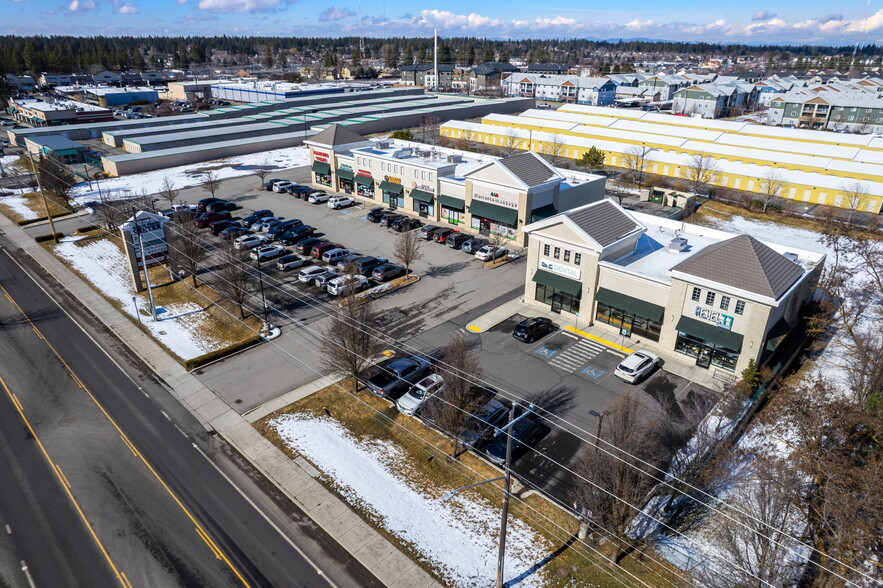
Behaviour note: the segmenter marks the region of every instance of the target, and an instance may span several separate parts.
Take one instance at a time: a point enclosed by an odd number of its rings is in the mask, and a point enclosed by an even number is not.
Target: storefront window
[[[566,312],[573,313],[578,313],[580,306],[580,297],[569,294],[541,284],[537,284],[536,289],[536,300],[549,305],[555,310],[559,309]]]
[[[387,204],[392,208],[404,207],[404,196],[391,193],[387,191],[383,191],[383,202]]]
[[[482,234],[496,234],[512,240],[517,239],[517,229],[511,226],[498,223],[495,221],[473,215],[471,227],[477,230]]]
[[[739,356],[738,352],[708,343],[698,338],[679,331],[677,339],[675,351],[696,358],[704,357],[706,358],[710,357],[710,364],[731,372],[735,371]]]
[[[608,305],[599,301],[596,313],[596,320],[620,328],[625,328],[631,333],[654,341],[658,341],[660,337],[660,333],[662,324],[647,318],[638,316]]]
[[[339,182],[340,186],[339,189],[347,194],[352,194],[355,190],[353,181],[344,179],[340,179]]]
[[[369,198],[373,199],[375,195],[374,190],[374,186],[372,185],[357,184],[357,194],[362,197]]]
[[[323,174],[315,173],[315,183],[326,186],[331,187],[332,184],[331,175],[327,174]]]
[[[434,216],[435,213],[434,208],[434,204],[427,203],[417,200],[413,200],[413,210],[421,216]]]
[[[465,213],[455,209],[453,209],[443,206],[442,209],[442,218],[446,219],[450,224],[456,225],[461,224],[465,222]]]

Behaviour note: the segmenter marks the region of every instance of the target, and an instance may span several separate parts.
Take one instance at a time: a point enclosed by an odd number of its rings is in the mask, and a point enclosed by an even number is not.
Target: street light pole
[[[265,329],[269,330],[268,314],[268,310],[265,298],[265,294],[261,268],[261,262],[259,254],[257,257],[257,268],[259,280],[260,289],[263,311],[264,319],[264,323]]]
[[[496,588],[503,588],[504,583],[503,579],[504,575],[505,549],[511,484],[511,470],[510,470],[512,455],[512,427],[515,421],[514,419],[515,409],[517,405],[513,403],[510,409],[507,430],[506,452],[504,470],[504,494],[502,507],[498,559]]]
[[[133,219],[135,226],[135,231],[138,236],[139,248],[141,256],[141,262],[144,272],[145,280],[148,292],[152,320],[156,322],[157,318],[155,302],[152,293],[152,287],[149,276],[149,272],[146,260],[146,255],[144,249],[140,222],[137,218],[137,212],[136,213],[133,208]]]
[[[598,418],[599,419],[597,431],[594,445],[595,445],[596,454],[599,450],[599,445],[598,445],[602,429],[603,421],[604,417],[610,414],[610,412],[606,410],[599,413],[594,410],[590,410],[589,414]]]

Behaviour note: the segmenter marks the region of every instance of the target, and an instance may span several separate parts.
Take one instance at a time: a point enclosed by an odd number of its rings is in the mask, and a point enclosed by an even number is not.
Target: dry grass
[[[323,389],[256,422],[255,428],[290,457],[296,457],[295,453],[287,447],[270,424],[272,419],[283,414],[299,413],[325,417],[327,411],[358,439],[379,439],[397,443],[411,459],[402,465],[400,473],[421,486],[435,490],[458,487],[500,476],[500,471],[470,452],[464,453],[457,462],[448,457],[452,444],[447,438],[416,419],[401,414],[386,401],[365,391],[359,392],[353,399],[351,381],[345,380],[336,385]],[[562,550],[545,568],[543,572],[547,587],[586,585],[601,587],[622,585],[615,577],[629,577],[621,571],[614,571],[612,575],[604,570],[612,564],[592,553],[590,548],[578,542],[566,546],[573,538],[579,524],[574,517],[538,495],[533,494],[523,500],[512,500],[510,512],[542,535],[555,550]],[[625,558],[621,566],[650,585],[656,585],[662,575],[679,585],[670,569],[637,554]],[[359,513],[417,561],[421,558],[412,546],[404,543],[383,530],[367,511]],[[499,506],[500,489],[489,485],[469,491],[481,495],[489,505]],[[324,479],[323,483],[334,492],[333,481]]]
[[[46,219],[46,209],[39,192],[33,192],[21,195],[26,201],[26,206],[37,214],[37,218],[30,219],[26,219],[11,208],[3,205],[3,199],[0,197],[0,206],[6,216],[16,223],[25,223],[38,222]],[[50,197],[46,199],[49,205],[49,210],[53,217],[70,214],[71,210],[64,204]]]

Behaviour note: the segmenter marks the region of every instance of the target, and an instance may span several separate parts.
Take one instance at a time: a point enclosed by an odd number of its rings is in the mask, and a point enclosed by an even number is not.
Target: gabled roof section
[[[710,245],[672,268],[671,272],[679,272],[699,278],[733,287],[778,300],[803,274],[803,268],[749,235],[742,235]]]
[[[596,244],[599,254],[605,248],[631,235],[639,234],[646,231],[646,227],[609,198],[602,200],[564,212],[530,224],[523,230],[529,234],[557,224],[563,223],[570,227],[575,233],[584,235],[587,241]]]
[[[563,176],[541,157],[532,151],[528,151],[499,160],[497,163],[522,182],[529,188],[533,186],[540,185],[555,179],[563,179]]]
[[[335,124],[310,138],[310,143],[317,143],[328,146],[334,147],[334,146],[365,142],[366,138],[348,129],[347,127]]]

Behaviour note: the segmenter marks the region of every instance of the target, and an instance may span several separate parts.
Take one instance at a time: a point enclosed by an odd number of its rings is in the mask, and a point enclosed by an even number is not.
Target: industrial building
[[[762,194],[812,205],[821,204],[879,214],[883,204],[883,138],[870,135],[857,135],[759,125],[747,122],[721,121],[632,110],[572,104],[563,106],[556,111],[531,109],[518,116],[495,114],[484,117],[480,123],[450,121],[441,127],[441,134],[456,141],[487,144],[501,148],[530,150],[576,160],[593,146],[605,152],[605,165],[627,169],[629,157],[644,157],[645,173],[689,181],[697,157],[711,157],[714,169],[707,184]]]
[[[369,90],[372,86],[365,84],[351,83],[345,84],[337,83],[315,84],[298,84],[279,81],[257,80],[240,82],[232,81],[216,81],[210,83],[210,91],[213,98],[243,102],[250,102],[266,100],[285,100],[299,96],[307,96],[338,93],[344,91],[352,91]]]
[[[55,157],[68,164],[82,163],[89,152],[89,148],[86,146],[58,135],[47,135],[30,138],[25,141],[25,146],[28,152],[38,155],[43,155]]]
[[[73,101],[61,100],[46,101],[34,98],[9,98],[7,110],[15,120],[27,124],[42,127],[73,124],[90,124],[113,120],[113,114],[110,110],[96,106]],[[54,130],[49,133],[58,134]],[[10,138],[11,142],[15,139]]]

